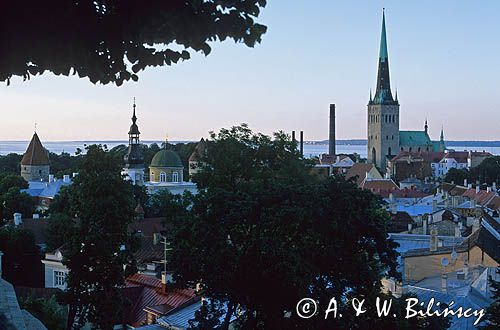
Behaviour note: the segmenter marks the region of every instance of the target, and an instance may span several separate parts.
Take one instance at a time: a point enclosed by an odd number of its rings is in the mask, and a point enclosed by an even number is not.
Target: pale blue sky
[[[386,8],[388,46],[392,88],[397,88],[401,107],[401,129],[421,129],[427,116],[432,139],[438,138],[440,127],[444,124],[445,138],[457,140],[500,140],[500,1],[493,0],[471,1],[370,1],[270,0],[259,21],[269,26],[262,43],[253,49],[231,42],[213,44],[213,53],[206,57],[196,54],[191,60],[171,67],[151,68],[141,73],[138,83],[130,82],[121,87],[94,85],[87,80],[74,77],[58,77],[48,74],[24,82],[20,79],[13,79],[10,86],[0,85],[2,112],[0,140],[26,140],[30,138],[36,120],[40,137],[45,140],[125,139],[130,122],[132,98],[136,97],[141,139],[163,139],[166,133],[171,140],[197,140],[209,131],[245,122],[255,130],[268,133],[278,130],[304,130],[306,139],[326,139],[329,102],[337,103],[337,138],[366,138],[366,106],[370,89],[375,87],[382,7]]]

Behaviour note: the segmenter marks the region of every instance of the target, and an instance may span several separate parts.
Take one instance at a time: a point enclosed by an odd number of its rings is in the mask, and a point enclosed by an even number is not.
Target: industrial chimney
[[[329,153],[332,157],[336,155],[336,148],[335,127],[335,104],[330,104],[329,125]]]
[[[300,155],[302,156],[304,155],[303,150],[303,142],[304,144],[303,137],[303,132],[301,129],[300,134]]]

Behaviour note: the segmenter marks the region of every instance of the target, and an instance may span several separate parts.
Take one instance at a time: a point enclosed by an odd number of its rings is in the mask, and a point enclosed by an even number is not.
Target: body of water
[[[94,144],[105,144],[110,149],[121,144],[128,144],[128,141],[122,140],[123,141],[116,140],[118,141],[53,141],[43,142],[43,145],[51,152],[59,154],[65,152],[72,154],[76,153],[77,148],[84,149],[85,145]],[[29,141],[0,141],[0,155],[5,155],[12,153],[23,154],[28,146]],[[366,144],[355,144],[351,145],[345,144],[340,144],[335,147],[340,155],[342,153],[348,154],[357,153],[363,158],[367,158],[367,148]],[[459,151],[467,150],[480,151],[486,151],[496,155],[500,155],[500,147],[486,145],[482,146],[479,144],[472,147],[471,146],[455,144],[449,148]],[[304,144],[304,155],[307,157],[313,157],[328,152],[328,144]],[[141,141],[146,144],[157,143],[160,145],[163,141]],[[172,143],[181,142],[187,142],[185,141],[172,141]]]

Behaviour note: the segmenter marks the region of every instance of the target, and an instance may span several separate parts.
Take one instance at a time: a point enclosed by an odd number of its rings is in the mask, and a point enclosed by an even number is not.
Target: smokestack
[[[292,131],[292,142],[295,142],[296,140],[295,135],[295,131]]]
[[[303,132],[301,129],[300,134],[300,154],[301,156],[305,155],[303,153]]]
[[[330,104],[329,128],[329,154],[332,156],[336,155],[336,147],[335,126],[335,104]]]

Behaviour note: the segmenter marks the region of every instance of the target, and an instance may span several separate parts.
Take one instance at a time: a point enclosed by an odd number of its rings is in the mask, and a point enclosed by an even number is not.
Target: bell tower
[[[128,133],[129,137],[129,144],[127,152],[125,156],[124,155],[125,167],[123,173],[127,175],[128,179],[132,181],[134,185],[144,185],[144,173],[145,169],[142,149],[139,138],[140,132],[136,123],[137,119],[136,114],[136,110],[135,97],[134,99],[133,108],[132,125],[131,125]]]
[[[367,120],[368,134],[367,133],[368,147],[367,154],[369,163],[375,164],[382,172],[386,172],[387,160],[399,153],[399,103],[397,97],[397,90],[394,99],[391,90],[390,85],[389,64],[387,46],[385,20],[385,13],[383,13],[381,38],[378,65],[377,85],[375,94],[373,98],[371,91],[368,106]]]

